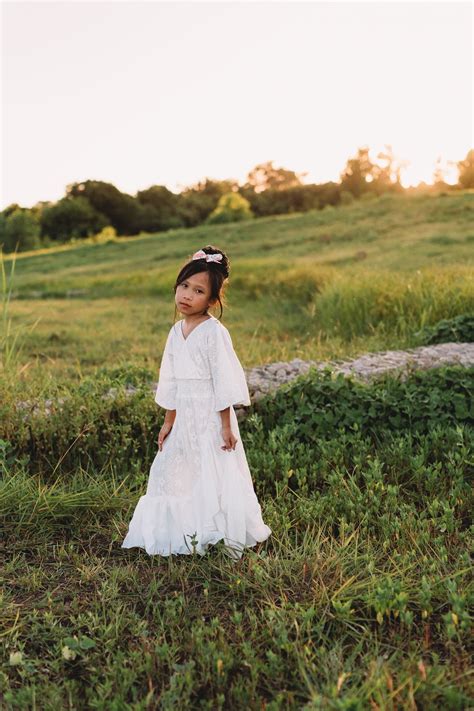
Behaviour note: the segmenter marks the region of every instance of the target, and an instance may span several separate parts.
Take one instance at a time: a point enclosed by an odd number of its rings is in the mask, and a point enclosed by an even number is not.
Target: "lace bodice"
[[[180,320],[172,326],[168,334],[161,362],[159,380],[155,397],[156,403],[167,409],[177,409],[178,397],[201,398],[213,397],[213,409],[219,411],[236,404],[250,405],[250,398],[244,371],[234,349],[229,330],[216,318],[211,316],[208,320],[201,322],[184,338]]]

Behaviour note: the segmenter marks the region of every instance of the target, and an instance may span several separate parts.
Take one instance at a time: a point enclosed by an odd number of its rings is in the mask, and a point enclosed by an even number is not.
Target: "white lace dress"
[[[196,553],[204,555],[209,544],[224,540],[224,550],[234,559],[240,559],[244,548],[266,540],[272,532],[262,519],[261,507],[256,496],[233,405],[237,404],[250,405],[249,393],[243,369],[234,350],[229,330],[216,318],[212,316],[193,328],[185,339],[181,320],[171,326],[163,352],[155,401],[163,408],[176,410],[176,417],[172,428],[152,462],[146,493],[140,497],[130,522],[128,532],[122,544],[122,548],[141,547],[149,553],[163,555]],[[219,411],[229,407],[232,431],[237,439],[235,450],[222,450],[221,417]]]

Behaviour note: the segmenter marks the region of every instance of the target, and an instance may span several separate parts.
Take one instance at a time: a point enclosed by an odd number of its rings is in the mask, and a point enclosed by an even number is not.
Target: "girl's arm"
[[[165,417],[164,422],[162,426],[158,435],[158,445],[161,452],[163,445],[164,441],[169,434],[173,426],[176,415],[176,410],[167,409],[165,413]]]
[[[234,450],[238,440],[237,439],[232,431],[230,420],[230,406],[223,410],[219,411],[221,416],[222,426],[222,436],[224,443],[220,448],[227,451]]]
[[[220,414],[223,428],[228,427],[230,427],[230,406],[229,406],[223,410],[220,411]]]
[[[172,410],[171,409],[167,409],[165,413],[164,424],[172,426],[174,423],[176,416],[176,409]]]

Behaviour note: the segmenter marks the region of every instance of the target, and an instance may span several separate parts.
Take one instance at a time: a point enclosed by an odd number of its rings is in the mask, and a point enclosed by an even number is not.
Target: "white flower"
[[[62,655],[64,659],[69,660],[74,660],[77,655],[77,653],[66,645],[62,647]]]
[[[9,660],[10,665],[15,666],[19,665],[23,663],[23,653],[19,651],[18,652],[14,652],[10,653]]]

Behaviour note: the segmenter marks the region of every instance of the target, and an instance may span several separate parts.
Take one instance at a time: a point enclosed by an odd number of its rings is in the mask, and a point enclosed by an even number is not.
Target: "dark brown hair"
[[[175,293],[178,285],[193,275],[200,272],[207,272],[209,275],[209,281],[211,289],[210,300],[216,299],[220,306],[220,313],[218,318],[221,318],[223,311],[223,302],[225,303],[224,293],[225,283],[229,276],[230,270],[229,260],[226,254],[221,250],[211,245],[207,245],[201,248],[206,254],[215,253],[223,254],[220,262],[208,261],[204,258],[192,259],[192,255],[189,260],[181,269],[177,277],[173,288]],[[174,319],[176,322],[177,311],[176,302]]]

